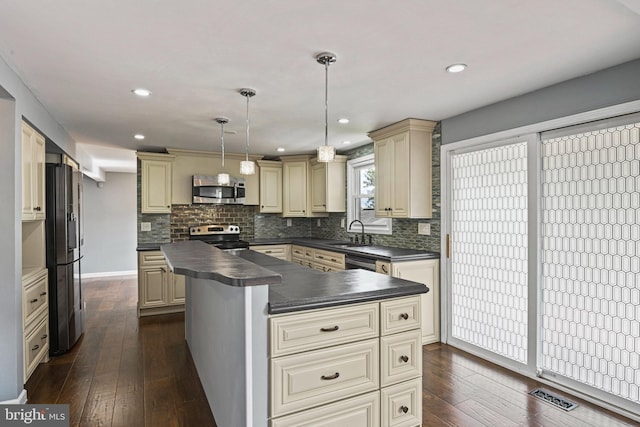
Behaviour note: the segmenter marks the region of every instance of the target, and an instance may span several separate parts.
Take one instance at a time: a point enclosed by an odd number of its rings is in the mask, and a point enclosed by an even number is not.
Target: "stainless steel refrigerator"
[[[77,164],[64,155],[48,155],[46,169],[46,257],[49,285],[49,305],[50,355],[54,356],[68,352],[82,335],[84,316],[81,283],[81,250],[80,199],[82,180]]]

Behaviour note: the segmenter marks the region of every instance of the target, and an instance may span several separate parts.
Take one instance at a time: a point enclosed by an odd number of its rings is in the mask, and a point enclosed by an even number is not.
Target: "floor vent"
[[[561,397],[554,393],[543,389],[538,388],[530,392],[529,394],[564,410],[565,411],[571,411],[579,405],[562,397]]]

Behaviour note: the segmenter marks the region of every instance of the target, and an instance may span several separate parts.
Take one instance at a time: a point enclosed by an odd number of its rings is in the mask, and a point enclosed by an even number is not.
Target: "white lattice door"
[[[490,360],[589,396],[626,415],[640,413],[640,114],[633,114],[532,135],[523,139],[468,147],[443,148],[443,231],[448,237],[443,260],[443,281],[444,341]]]
[[[529,350],[532,346],[529,335],[528,248],[528,145],[526,141],[517,141],[496,146],[452,153],[450,157],[450,222],[449,243],[450,247],[448,299],[450,303],[448,317],[449,342],[492,359],[523,369],[529,361]]]

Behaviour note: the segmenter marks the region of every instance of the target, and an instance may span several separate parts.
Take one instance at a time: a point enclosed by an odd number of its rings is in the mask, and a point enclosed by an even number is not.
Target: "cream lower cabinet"
[[[300,265],[320,271],[327,272],[339,271],[345,269],[345,255],[340,253],[320,249],[316,249],[304,246],[292,245],[291,250],[291,261]]]
[[[138,285],[139,289],[138,310],[139,317],[158,314],[163,314],[184,311],[185,293],[185,280],[184,276],[174,274],[170,271],[163,254],[159,251],[142,251],[138,253]]]
[[[250,246],[250,248],[248,249],[258,252],[280,259],[288,261],[291,261],[291,245],[285,244],[283,245],[264,245]]]
[[[23,278],[23,335],[24,339],[23,344],[23,353],[24,357],[23,370],[25,384],[39,363],[48,361],[49,338],[48,307],[48,274],[46,268],[42,268],[31,272]]]
[[[269,319],[270,347],[270,427],[309,426],[389,427],[421,425],[421,399],[422,355],[420,341],[420,296],[415,296],[376,302],[274,316]]]
[[[422,326],[422,345],[440,341],[440,320],[439,267],[439,259],[428,260],[412,261],[393,263],[390,266],[391,276],[405,279],[425,284],[429,288],[429,292],[421,295]]]

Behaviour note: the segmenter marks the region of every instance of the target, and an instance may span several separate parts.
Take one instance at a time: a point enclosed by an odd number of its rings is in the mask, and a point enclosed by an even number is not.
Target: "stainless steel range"
[[[203,225],[190,227],[189,232],[189,240],[199,240],[215,246],[220,249],[240,249],[249,247],[249,243],[239,239],[240,233],[239,225],[217,225]]]

